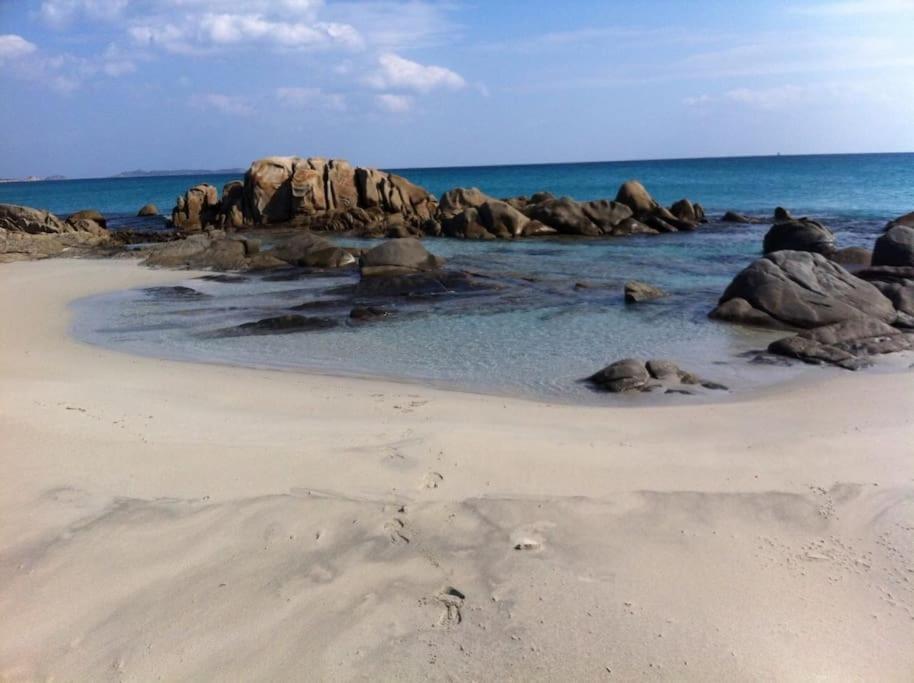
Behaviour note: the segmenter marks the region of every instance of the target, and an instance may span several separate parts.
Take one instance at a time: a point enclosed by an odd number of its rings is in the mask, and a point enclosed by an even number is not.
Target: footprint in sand
[[[435,600],[444,607],[444,611],[440,617],[439,622],[442,626],[449,627],[459,625],[462,621],[462,607],[466,599],[466,595],[459,590],[451,586],[447,586],[435,596]]]
[[[407,533],[405,522],[401,519],[397,518],[393,518],[385,524],[385,530],[388,534],[392,544],[409,544],[411,540]]]
[[[423,479],[423,488],[428,489],[437,489],[444,479],[443,475],[437,472],[428,472]]]

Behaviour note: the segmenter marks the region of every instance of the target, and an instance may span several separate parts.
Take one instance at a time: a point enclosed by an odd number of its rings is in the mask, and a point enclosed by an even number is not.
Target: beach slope
[[[793,385],[732,403],[620,408],[557,406],[389,383],[138,358],[78,343],[68,336],[68,301],[97,292],[178,282],[188,274],[147,270],[130,261],[59,260],[0,266],[0,680],[413,679],[481,680],[658,679],[683,680],[912,680],[914,668],[914,373],[852,373],[815,384]]]

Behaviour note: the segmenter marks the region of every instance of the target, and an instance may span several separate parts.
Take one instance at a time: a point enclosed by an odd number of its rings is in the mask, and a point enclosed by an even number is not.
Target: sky
[[[774,154],[914,151],[914,0],[641,0],[443,0],[0,0],[0,177],[61,174],[70,177],[104,176],[127,170],[246,167],[251,160],[273,154],[340,157],[361,165],[390,168]]]

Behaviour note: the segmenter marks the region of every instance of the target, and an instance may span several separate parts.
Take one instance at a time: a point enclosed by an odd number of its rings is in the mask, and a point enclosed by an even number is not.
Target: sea
[[[613,198],[621,182],[636,177],[665,206],[685,196],[703,205],[711,221],[693,233],[596,239],[548,238],[484,242],[429,238],[426,248],[447,259],[450,266],[508,284],[498,295],[404,305],[400,314],[369,325],[348,322],[348,310],[333,311],[333,292],[358,278],[355,273],[309,273],[286,279],[252,276],[226,281],[190,278],[179,284],[192,290],[127,290],[75,301],[73,332],[82,341],[148,356],[335,375],[376,377],[452,389],[567,403],[600,403],[620,400],[594,393],[581,379],[613,361],[627,357],[670,359],[704,378],[729,386],[728,397],[803,377],[844,371],[805,366],[761,364],[757,353],[780,334],[710,321],[707,315],[733,276],[759,256],[767,224],[728,224],[717,220],[727,209],[766,219],[778,205],[822,221],[835,232],[839,246],[871,246],[890,219],[914,209],[914,154],[860,155],[786,156],[442,168],[390,169],[438,195],[453,187],[477,187],[496,198],[526,195],[543,190],[581,200]],[[238,175],[205,175],[115,178],[1,184],[0,201],[44,208],[63,215],[86,207],[101,210],[114,228],[136,226],[136,209],[151,201],[167,214],[180,193],[196,183],[224,184]],[[329,301],[324,314],[338,317],[340,324],[329,329],[282,335],[225,335],[218,333],[253,320],[286,313],[303,304]],[[659,286],[670,295],[655,302],[626,306],[621,293],[625,282],[635,279]],[[341,244],[370,247],[377,242],[346,238]],[[677,394],[661,400],[703,400]],[[142,226],[164,225],[162,218]]]

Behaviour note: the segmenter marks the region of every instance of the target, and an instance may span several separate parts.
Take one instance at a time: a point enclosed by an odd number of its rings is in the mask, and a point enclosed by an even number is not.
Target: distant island
[[[238,168],[232,168],[228,169],[189,169],[167,170],[151,170],[149,171],[140,169],[122,172],[110,177],[121,178],[147,177],[160,176],[175,176],[198,175],[216,175],[239,174],[244,173],[244,169]]]
[[[47,181],[53,181],[66,180],[67,178],[61,175],[53,175],[45,177],[35,176],[29,176],[22,178],[0,178],[0,183],[34,182]]]

